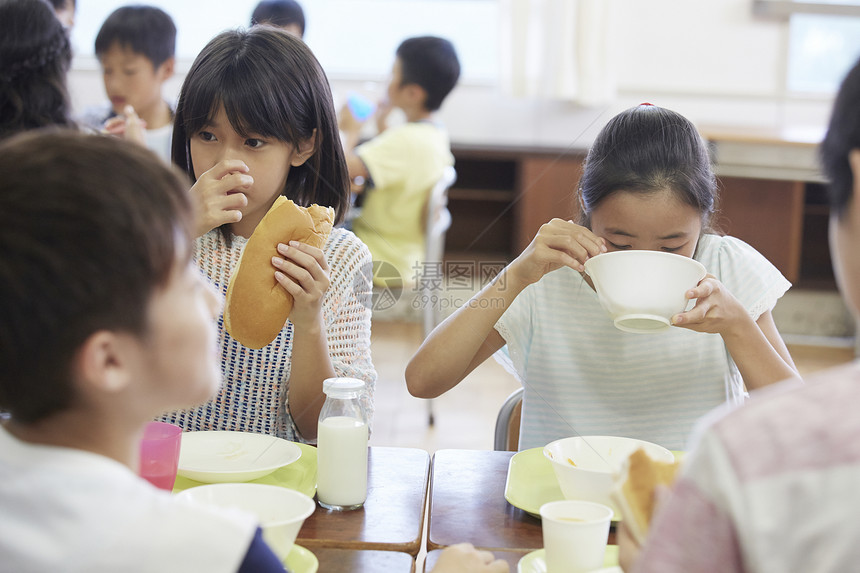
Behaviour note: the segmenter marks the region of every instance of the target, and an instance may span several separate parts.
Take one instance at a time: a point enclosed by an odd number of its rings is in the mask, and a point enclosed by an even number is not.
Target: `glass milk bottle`
[[[332,378],[324,380],[323,387],[326,398],[319,417],[317,443],[318,466],[317,477],[317,497],[322,507],[340,511],[360,508],[365,502],[367,494],[368,434],[367,414],[360,400],[365,388],[364,381],[352,378]]]

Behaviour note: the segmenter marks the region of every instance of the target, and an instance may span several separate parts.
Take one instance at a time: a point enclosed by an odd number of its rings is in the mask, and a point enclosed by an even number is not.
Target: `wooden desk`
[[[344,512],[330,511],[318,506],[315,512],[304,523],[295,542],[315,552],[317,548],[329,548],[398,551],[407,553],[414,557],[420,548],[429,473],[429,454],[424,450],[409,448],[381,447],[371,447],[369,451],[368,474],[368,497],[362,509]]]
[[[319,562],[319,573],[350,573],[368,571],[374,571],[396,573],[413,573],[415,569],[415,560],[413,556],[405,553],[393,551],[359,550],[324,548],[316,548],[312,550]]]
[[[428,525],[428,551],[463,542],[468,542],[481,549],[525,553],[543,547],[541,525],[540,520],[509,504],[504,497],[504,491],[509,461],[515,452],[467,450],[439,450],[433,456]]]

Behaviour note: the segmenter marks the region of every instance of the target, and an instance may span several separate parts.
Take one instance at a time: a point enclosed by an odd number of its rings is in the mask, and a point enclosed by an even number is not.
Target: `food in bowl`
[[[566,499],[577,499],[604,504],[612,508],[616,516],[620,515],[619,508],[611,499],[614,475],[619,472],[631,453],[641,448],[654,460],[669,463],[674,462],[674,455],[668,449],[650,442],[631,438],[610,436],[578,436],[560,439],[547,444],[543,450],[544,455],[551,463],[562,493]]]
[[[198,503],[220,507],[240,509],[256,516],[262,528],[264,539],[279,559],[284,560],[292,549],[296,538],[306,518],[312,514],[316,506],[314,500],[305,494],[288,488],[272,485],[248,483],[218,483],[189,488],[176,495],[193,500]]]
[[[629,250],[600,254],[585,262],[585,271],[591,279],[601,304],[613,320],[616,327],[623,331],[635,333],[652,333],[667,329],[671,324],[672,316],[684,311],[689,302],[684,293],[696,286],[707,274],[705,267],[695,259],[672,253],[644,250]]]

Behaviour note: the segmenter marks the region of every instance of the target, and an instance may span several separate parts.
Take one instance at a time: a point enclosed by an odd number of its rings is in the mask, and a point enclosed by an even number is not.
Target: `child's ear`
[[[169,79],[174,75],[175,71],[175,57],[170,57],[161,64],[157,70],[157,74],[160,78],[161,82],[167,81]]]
[[[90,336],[81,347],[78,353],[75,367],[77,378],[86,387],[84,392],[117,393],[125,389],[132,381],[133,375],[128,358],[129,341],[115,332],[107,331],[98,331]]]
[[[311,136],[300,143],[297,147],[292,155],[290,162],[292,167],[298,167],[302,165],[313,155],[316,148],[317,134],[317,130],[314,129]]]
[[[413,106],[422,108],[422,109],[426,108],[426,104],[427,94],[426,90],[416,83],[411,83],[404,86],[404,89],[407,100],[412,103]]]

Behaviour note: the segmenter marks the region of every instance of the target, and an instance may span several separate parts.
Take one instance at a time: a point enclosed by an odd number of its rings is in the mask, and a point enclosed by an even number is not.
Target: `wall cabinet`
[[[555,217],[573,219],[579,211],[575,193],[581,174],[585,151],[455,146],[454,151],[458,180],[450,191],[449,200],[452,222],[446,241],[447,258],[492,261],[510,261],[528,245],[542,224]],[[718,228],[751,244],[772,262],[793,283],[808,286],[830,288],[834,286],[826,237],[827,209],[821,185],[814,182],[745,176],[719,175],[721,194]]]

